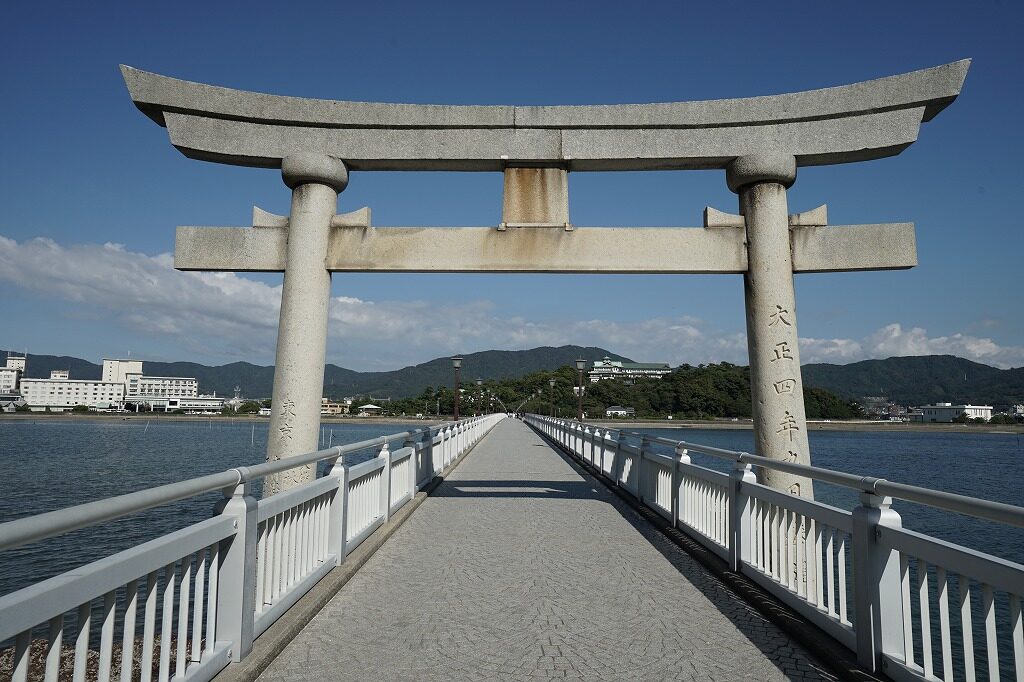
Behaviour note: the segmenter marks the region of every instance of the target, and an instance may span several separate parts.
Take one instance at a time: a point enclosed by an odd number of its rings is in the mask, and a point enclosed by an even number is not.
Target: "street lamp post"
[[[482,403],[483,399],[482,378],[477,378],[476,382],[477,388],[477,394],[474,403],[474,415],[478,417],[483,411]]]
[[[583,385],[583,372],[587,362],[581,358],[576,360],[576,365],[578,372],[578,388],[577,392],[578,398],[578,406],[577,415],[578,421],[582,421],[583,417],[582,405]]]
[[[556,379],[554,378],[549,379],[550,393],[550,403],[549,416],[553,418],[554,416],[554,387],[556,383]]]
[[[455,356],[451,358],[455,376],[454,395],[454,421],[459,421],[460,377],[460,370],[463,358],[460,356]]]

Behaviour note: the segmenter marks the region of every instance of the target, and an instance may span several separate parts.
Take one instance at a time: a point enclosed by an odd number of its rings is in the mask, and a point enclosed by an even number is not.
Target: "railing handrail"
[[[475,418],[469,418],[456,422],[446,422],[416,430],[387,435],[252,466],[233,468],[217,473],[153,487],[21,518],[0,524],[0,552],[93,525],[117,519],[131,514],[210,492],[221,490],[294,468],[360,451],[412,435],[441,430],[457,423],[471,421]]]
[[[1018,527],[1024,527],[1024,508],[1005,503],[902,483],[894,482],[881,478],[846,473],[809,465],[779,461],[741,451],[735,451],[657,436],[651,436],[615,427],[604,427],[571,419],[561,421],[587,428],[614,431],[619,434],[694,452],[738,463],[754,465],[810,478],[871,494],[891,497],[969,516]],[[549,421],[553,418],[536,415],[541,419]]]

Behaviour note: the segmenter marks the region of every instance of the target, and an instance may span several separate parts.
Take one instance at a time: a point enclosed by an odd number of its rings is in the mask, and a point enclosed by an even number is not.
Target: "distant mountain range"
[[[847,399],[858,399],[865,396],[886,396],[896,403],[907,405],[920,405],[938,402],[968,403],[992,405],[999,409],[1024,402],[1024,367],[1004,370],[950,355],[895,357],[882,360],[868,360],[845,365],[825,364],[810,364],[802,367],[805,385],[823,388]]]
[[[953,356],[939,355],[902,357],[857,362],[845,365],[809,364],[803,367],[804,382],[808,386],[826,389],[846,399],[856,400],[866,396],[886,396],[899,404],[918,405],[945,401],[959,403],[990,404],[999,409],[1024,402],[1024,367],[1004,370]],[[450,358],[445,357],[388,372],[359,372],[328,364],[325,373],[325,395],[336,398],[357,395],[400,398],[416,395],[427,386],[451,385],[453,376]],[[600,348],[568,345],[517,351],[486,351],[464,355],[462,380],[511,378],[572,364],[581,356],[589,362],[605,357],[630,362],[628,358]],[[188,362],[145,362],[144,371],[151,375],[196,377],[202,392],[231,396],[236,385],[241,388],[243,396],[261,398],[271,396],[274,367],[238,362],[214,367]],[[52,369],[69,369],[72,378],[99,379],[102,366],[73,356],[30,355],[27,364],[27,377],[46,378]],[[7,353],[0,349],[0,363]]]
[[[442,357],[420,364],[386,372],[358,372],[330,364],[325,367],[324,395],[334,398],[359,395],[397,398],[417,395],[427,386],[452,385],[453,370],[450,357]],[[462,381],[471,382],[478,378],[487,379],[513,378],[541,370],[552,370],[565,365],[571,365],[580,357],[590,362],[606,357],[627,362],[632,360],[600,348],[568,345],[559,347],[543,347],[519,351],[487,351],[465,354],[461,371]],[[196,377],[202,393],[216,392],[220,396],[232,396],[235,386],[240,387],[243,397],[268,398],[272,392],[274,367],[241,362],[213,367],[189,362],[157,362],[144,360],[144,371],[147,375]],[[28,354],[26,376],[30,378],[47,378],[53,369],[69,369],[71,378],[100,379],[103,366],[76,357]],[[7,354],[0,350],[0,365]]]

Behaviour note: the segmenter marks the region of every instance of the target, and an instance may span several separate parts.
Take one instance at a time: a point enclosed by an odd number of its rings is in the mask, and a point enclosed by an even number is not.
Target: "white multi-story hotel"
[[[32,379],[22,378],[20,382],[23,398],[32,410],[41,411],[48,409],[62,411],[82,405],[95,409],[123,409],[126,403],[136,405],[145,404],[156,410],[171,411],[175,410],[196,411],[218,410],[223,407],[224,399],[211,396],[199,396],[197,379],[189,377],[167,377],[147,376],[143,374],[143,362],[138,360],[103,359],[102,380],[71,379],[68,370],[53,370],[49,379]],[[20,376],[24,369],[24,358],[9,358],[8,365],[14,361],[15,369],[3,368],[0,382],[9,374]]]
[[[150,398],[180,397],[193,398],[198,397],[198,381],[194,378],[149,376],[134,373],[126,375],[126,398]]]
[[[114,382],[126,384],[128,374],[143,374],[143,362],[138,360],[104,359],[102,367],[102,380],[106,382]]]
[[[21,377],[24,372],[26,359],[24,356],[16,356],[8,355],[5,366],[0,369],[0,395],[10,395],[18,392]]]
[[[53,370],[49,379],[39,379],[23,378],[20,383],[21,391],[25,401],[33,411],[43,411],[48,408],[54,411],[64,411],[81,405],[95,409],[119,409],[123,403],[125,386],[121,383],[92,380],[71,379],[67,370]]]

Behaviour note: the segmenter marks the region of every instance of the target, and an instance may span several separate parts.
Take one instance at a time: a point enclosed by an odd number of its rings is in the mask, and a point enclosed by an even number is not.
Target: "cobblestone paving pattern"
[[[810,656],[597,482],[576,472],[568,462],[522,422],[506,419],[495,428],[264,672],[262,680],[503,680],[551,677],[596,680],[724,680],[833,679]]]

